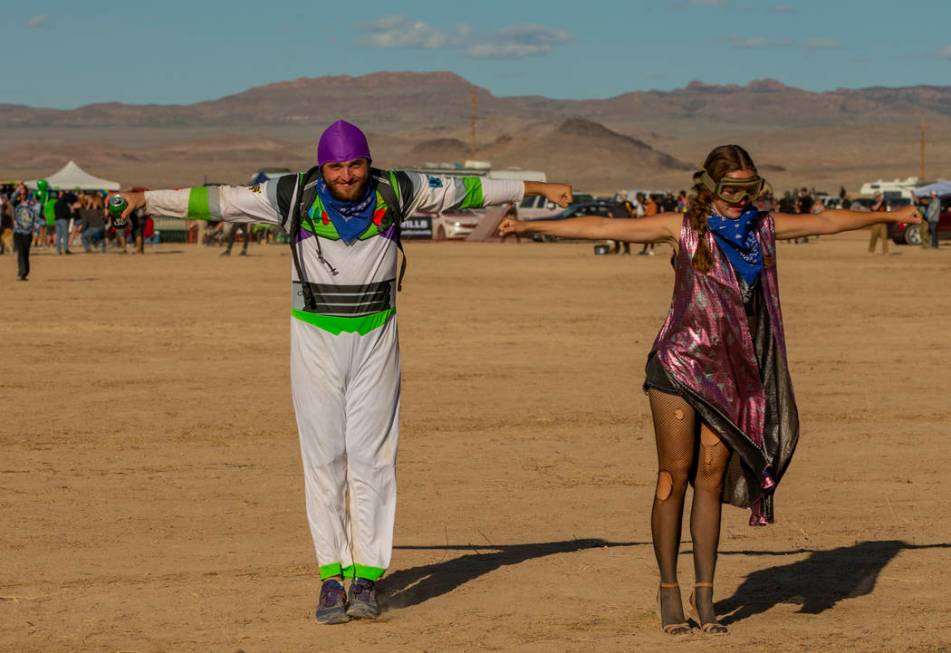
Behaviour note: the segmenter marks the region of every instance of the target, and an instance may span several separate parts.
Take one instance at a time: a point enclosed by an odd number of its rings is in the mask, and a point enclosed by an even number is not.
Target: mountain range
[[[933,176],[951,176],[951,86],[882,87],[812,92],[767,79],[743,85],[713,85],[696,82],[672,91],[634,91],[606,99],[566,100],[533,96],[499,97],[453,73],[382,72],[361,76],[314,77],[273,83],[219,99],[186,105],[100,103],[64,110],[3,104],[0,114],[0,177],[48,174],[47,168],[67,155],[96,174],[140,184],[192,184],[196,175],[239,182],[261,166],[307,167],[319,130],[342,116],[369,131],[378,164],[411,165],[473,158],[491,160],[494,165],[541,169],[553,177],[597,190],[648,185],[682,186],[713,144],[730,141],[748,145],[755,158],[784,183],[854,183],[866,176],[905,176],[918,172],[918,123],[927,123]]]

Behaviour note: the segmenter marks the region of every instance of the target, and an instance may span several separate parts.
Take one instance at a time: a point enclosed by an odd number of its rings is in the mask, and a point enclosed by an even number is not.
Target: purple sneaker
[[[335,579],[327,579],[322,585],[316,611],[316,619],[319,624],[337,624],[349,621],[346,606],[346,593],[340,582]]]
[[[358,578],[352,582],[349,590],[348,603],[346,614],[351,617],[361,619],[374,619],[378,617],[380,612],[375,593],[375,582],[364,579]]]

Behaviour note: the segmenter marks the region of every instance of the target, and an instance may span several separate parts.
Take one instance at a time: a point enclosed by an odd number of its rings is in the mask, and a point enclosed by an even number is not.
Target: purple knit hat
[[[359,158],[371,159],[369,146],[365,135],[357,126],[342,120],[338,120],[329,126],[320,137],[318,145],[318,167],[330,163],[348,161]]]

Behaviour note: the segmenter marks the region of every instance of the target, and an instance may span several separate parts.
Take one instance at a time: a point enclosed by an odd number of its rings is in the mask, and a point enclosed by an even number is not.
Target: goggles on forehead
[[[739,203],[745,200],[751,201],[757,199],[769,185],[764,178],[759,176],[743,179],[733,179],[727,176],[723,177],[718,183],[714,181],[707,171],[703,171],[699,181],[712,193],[717,197],[729,203]]]

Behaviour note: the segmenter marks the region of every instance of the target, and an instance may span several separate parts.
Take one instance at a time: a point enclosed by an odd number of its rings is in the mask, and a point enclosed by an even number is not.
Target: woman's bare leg
[[[649,395],[658,453],[658,477],[651,517],[652,536],[662,584],[677,584],[677,563],[681,535],[685,492],[696,446],[695,425],[696,418],[694,409],[681,397],[650,389]],[[662,625],[680,623],[685,621],[679,587],[660,587]]]
[[[710,585],[695,587],[694,596],[701,624],[716,622],[713,598],[713,583],[717,559],[722,506],[721,498],[724,477],[731,451],[710,428],[707,424],[701,424],[699,453],[694,480],[694,493],[690,521],[696,582]]]

